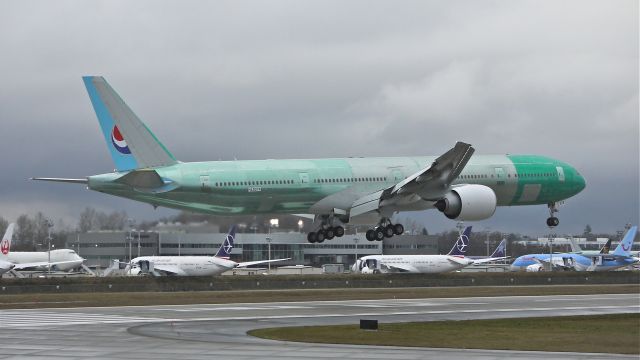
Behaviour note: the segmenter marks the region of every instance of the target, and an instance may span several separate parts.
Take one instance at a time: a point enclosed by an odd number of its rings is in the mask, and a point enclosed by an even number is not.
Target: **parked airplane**
[[[228,270],[273,262],[285,261],[289,259],[280,259],[256,261],[244,262],[239,263],[229,260],[230,255],[234,245],[235,237],[235,226],[232,226],[226,236],[224,241],[215,256],[143,256],[132,259],[125,270],[130,275],[139,275],[142,273],[150,273],[156,275],[191,276],[208,276],[219,275]]]
[[[365,256],[357,260],[352,267],[352,272],[367,273],[395,273],[399,272],[410,273],[438,273],[454,271],[471,265],[475,265],[505,259],[505,257],[475,259],[467,258],[464,255],[469,244],[469,238],[471,231],[471,226],[468,226],[460,235],[453,247],[447,255],[373,255]]]
[[[78,267],[83,263],[84,259],[77,255],[74,250],[66,249],[51,250],[49,258],[49,252],[11,252],[10,249],[15,223],[10,223],[0,243],[0,275],[11,270],[23,270],[27,269],[46,270],[50,267],[55,270],[66,271]]]
[[[393,224],[390,219],[397,212],[437,209],[450,219],[473,221],[487,219],[493,215],[497,206],[531,205],[544,204],[549,208],[548,226],[556,226],[560,223],[556,215],[558,203],[579,193],[585,186],[585,181],[575,168],[564,162],[547,157],[534,155],[479,155],[472,157],[475,150],[471,145],[460,142],[441,156],[286,160],[253,160],[243,161],[179,162],[134,113],[101,76],[87,76],[83,79],[116,168],[114,172],[77,179],[61,178],[31,178],[38,180],[86,184],[88,189],[160,206],[219,215],[268,214],[280,213],[295,214],[314,219],[316,230],[308,234],[308,242],[320,242],[344,235],[343,224],[377,225],[366,232],[366,238],[371,241],[402,234],[404,230],[403,224]]]
[[[575,239],[576,238],[570,238],[569,240],[571,245],[572,253],[579,254],[586,256],[601,254],[608,254],[610,250],[611,246],[611,239],[607,239],[609,240],[603,246],[600,250],[583,250]]]
[[[550,268],[557,270],[598,271],[606,271],[613,270],[635,264],[638,260],[631,256],[631,249],[637,230],[637,225],[628,230],[624,238],[612,254],[604,253],[606,246],[601,250],[602,253],[591,255],[586,255],[571,253],[539,254],[529,254],[518,257],[510,266],[511,271],[525,271],[532,272],[543,271]]]
[[[632,256],[631,250],[637,231],[638,226],[632,226],[626,233],[620,243],[616,248],[612,254],[600,254],[590,255],[591,264],[587,269],[587,271],[610,271],[629,266],[638,263],[638,258]]]

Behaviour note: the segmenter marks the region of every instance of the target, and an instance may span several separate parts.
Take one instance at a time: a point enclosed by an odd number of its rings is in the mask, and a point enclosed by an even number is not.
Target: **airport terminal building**
[[[231,259],[238,262],[285,258],[291,258],[287,261],[279,262],[277,266],[294,265],[305,265],[317,267],[326,264],[342,264],[349,266],[354,263],[356,258],[368,255],[385,254],[437,254],[437,236],[407,235],[398,236],[379,242],[366,240],[364,234],[346,234],[342,237],[320,243],[307,243],[306,234],[297,232],[273,232],[269,234],[259,233],[237,233]],[[219,249],[226,235],[218,230],[213,232],[193,233],[182,231],[151,231],[147,232],[107,231],[81,233],[67,242],[67,248],[74,249],[87,260],[85,264],[90,267],[104,268],[109,266],[112,260],[127,261],[138,256],[165,255],[182,256],[186,255],[213,256]]]

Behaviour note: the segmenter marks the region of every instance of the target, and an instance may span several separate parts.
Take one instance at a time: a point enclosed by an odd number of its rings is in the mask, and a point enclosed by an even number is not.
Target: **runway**
[[[360,318],[372,318],[384,322],[479,319],[513,317],[576,315],[640,312],[640,299],[638,294],[601,294],[593,295],[486,297],[437,299],[419,299],[252,303],[210,305],[146,306],[56,309],[0,310],[0,359],[16,358],[23,359],[83,359],[88,358],[103,359],[208,359],[215,358],[254,359],[325,359],[329,358],[372,359],[382,358],[405,359],[467,359],[471,358],[490,359],[571,359],[638,358],[633,356],[593,354],[526,352],[479,350],[437,349],[310,344],[270,341],[246,336],[246,330],[265,327],[340,324],[356,324]]]

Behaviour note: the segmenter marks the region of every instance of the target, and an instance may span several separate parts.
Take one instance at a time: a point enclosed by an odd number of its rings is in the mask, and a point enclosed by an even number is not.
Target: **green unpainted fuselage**
[[[111,173],[88,177],[88,185],[90,189],[159,206],[220,215],[236,215],[286,213],[327,214],[336,209],[349,210],[354,201],[361,197],[392,186],[409,176],[430,166],[436,157],[422,157],[351,158],[290,160],[259,160],[180,163],[155,169],[165,181],[174,184],[173,190],[160,193],[153,193],[137,190],[128,185],[113,182],[125,173]],[[531,155],[474,155],[452,186],[463,184],[480,184],[490,187],[496,193],[498,206],[548,204],[566,199],[580,192],[585,186],[585,180],[574,168],[566,163],[547,157]],[[433,207],[431,202],[400,206],[397,211],[423,210]]]

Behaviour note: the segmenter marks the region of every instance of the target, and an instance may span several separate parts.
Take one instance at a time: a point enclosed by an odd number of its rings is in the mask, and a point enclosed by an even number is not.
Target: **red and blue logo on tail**
[[[111,132],[111,140],[113,145],[117,151],[123,154],[131,154],[131,152],[128,146],[117,125],[114,125],[114,126]]]

